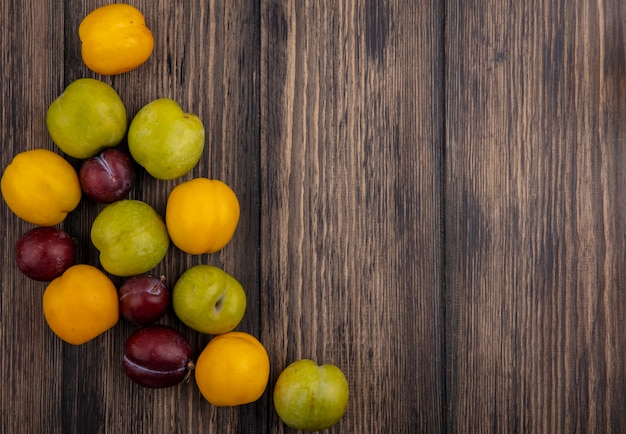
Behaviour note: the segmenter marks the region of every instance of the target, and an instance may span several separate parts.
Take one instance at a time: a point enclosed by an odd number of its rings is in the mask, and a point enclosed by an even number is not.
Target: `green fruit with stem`
[[[175,284],[172,291],[172,303],[174,311],[178,318],[190,328],[201,333],[216,335],[225,333],[234,330],[242,319],[246,309],[246,294],[241,284],[233,277],[221,269],[215,266],[200,264],[190,268],[183,273]]]
[[[281,420],[288,426],[294,429],[310,431],[319,431],[329,428],[337,423],[343,416],[347,408],[349,396],[349,386],[346,378],[342,371],[336,365],[326,364],[319,366],[313,361],[308,359],[302,359],[292,363],[281,372],[274,386],[273,398],[275,409]]]

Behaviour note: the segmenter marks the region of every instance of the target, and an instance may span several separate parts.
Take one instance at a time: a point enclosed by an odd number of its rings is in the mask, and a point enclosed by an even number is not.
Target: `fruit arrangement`
[[[139,327],[127,339],[120,364],[129,379],[143,387],[158,388],[174,387],[193,376],[201,395],[214,406],[236,406],[254,402],[263,395],[269,382],[270,358],[263,344],[249,333],[235,330],[246,312],[246,292],[241,283],[222,269],[208,264],[194,265],[181,274],[171,289],[163,276],[150,274],[167,255],[171,244],[188,255],[211,254],[222,250],[234,236],[241,215],[237,195],[224,181],[199,177],[178,183],[168,194],[165,215],[161,216],[148,202],[127,198],[136,180],[134,162],[156,180],[176,180],[190,173],[202,156],[205,138],[204,125],[198,116],[184,112],[179,103],[162,97],[147,103],[128,124],[126,106],[112,86],[91,77],[74,80],[47,108],[46,125],[51,139],[61,153],[80,161],[78,172],[67,158],[51,150],[39,148],[18,153],[4,170],[0,183],[2,196],[9,209],[18,217],[35,226],[22,235],[15,246],[17,268],[28,278],[47,283],[42,298],[44,316],[50,330],[67,344],[83,345],[111,329],[122,319]],[[280,419],[293,428],[319,430],[333,426],[345,413],[348,400],[348,383],[340,369],[333,365],[318,366],[308,359],[294,362],[281,373],[274,391],[274,404]],[[95,9],[83,19],[79,28],[84,64],[93,71],[106,76],[128,72],[149,60],[155,42],[141,12],[129,5],[114,4]],[[76,263],[77,240],[59,227],[69,213],[75,212],[81,200],[90,200],[103,206],[91,225],[90,240],[99,253],[99,265]],[[180,322],[196,332],[214,336],[195,359],[188,340],[173,327],[157,323],[171,307]],[[123,280],[119,288],[113,284],[112,275]],[[127,137],[128,153],[118,146]]]

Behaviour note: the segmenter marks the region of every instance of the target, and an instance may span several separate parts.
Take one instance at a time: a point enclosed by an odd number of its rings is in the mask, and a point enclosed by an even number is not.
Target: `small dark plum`
[[[170,306],[171,296],[171,292],[165,283],[165,276],[158,277],[148,274],[141,274],[143,275],[134,276],[124,281],[119,290],[120,314],[128,321],[135,324],[143,325],[147,325],[155,322],[164,316]]]
[[[192,349],[186,338],[173,327],[165,325],[149,325],[141,328],[132,333],[127,340],[125,345],[122,366],[127,376],[134,382],[144,387],[153,388],[161,388],[172,387],[186,380],[195,366],[192,360]]]
[[[29,278],[39,281],[51,281],[60,275],[75,263],[75,243],[73,237],[67,232],[55,227],[42,226],[31,229],[22,235],[17,242],[15,247],[16,253],[16,262],[19,270]]]
[[[110,148],[103,151],[98,155],[85,160],[82,165],[79,172],[79,179],[83,191],[89,198],[98,203],[107,204],[120,200],[128,195],[134,183],[135,177],[135,173],[132,161],[127,153],[117,148]]]

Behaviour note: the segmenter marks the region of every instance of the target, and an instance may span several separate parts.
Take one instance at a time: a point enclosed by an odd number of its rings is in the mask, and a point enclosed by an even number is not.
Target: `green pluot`
[[[203,124],[196,115],[183,112],[182,108],[173,100],[166,98],[161,98],[153,101],[144,106],[135,116],[131,122],[128,133],[128,146],[133,159],[151,175],[157,179],[168,180],[179,178],[191,171],[197,164],[202,154],[204,148],[205,132]]]
[[[148,272],[157,266],[165,256],[168,250],[170,241],[164,221],[151,206],[144,202],[130,199],[116,201],[103,209],[94,220],[91,230],[91,240],[100,253],[100,262],[103,268],[111,274],[118,276],[133,276]]]
[[[126,108],[118,93],[109,85],[99,80],[88,78],[81,78],[71,83],[49,106],[46,115],[46,123],[48,131],[53,141],[61,151],[69,156],[79,159],[87,159],[97,154],[104,149],[118,145],[126,134],[128,122]]]
[[[228,332],[236,328],[244,316],[247,301],[245,292],[241,284],[233,277],[220,268],[211,265],[199,264],[186,270],[177,281],[172,291],[172,303],[175,314],[185,324],[192,329],[202,333],[215,335]]]
[[[346,378],[342,371],[336,366],[331,364],[317,365],[313,360],[303,359],[292,363],[281,372],[274,386],[273,398],[275,409],[281,420],[288,426],[294,429],[309,431],[319,431],[329,428],[337,423],[343,416],[347,408],[349,396],[349,386]]]

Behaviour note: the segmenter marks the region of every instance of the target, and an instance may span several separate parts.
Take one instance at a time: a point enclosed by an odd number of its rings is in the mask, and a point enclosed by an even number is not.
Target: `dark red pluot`
[[[132,161],[128,154],[121,150],[114,148],[110,148],[105,150],[96,156],[85,160],[79,172],[79,178],[82,189],[85,194],[94,201],[103,204],[108,204],[124,198],[128,195],[134,183],[135,177],[135,173]]]
[[[127,321],[135,324],[146,325],[154,323],[165,315],[170,305],[171,297],[171,291],[166,285],[164,276],[158,277],[146,274],[129,278],[122,285],[119,291],[120,313]]]
[[[182,334],[170,326],[162,325],[152,325],[143,327],[134,332],[126,341],[122,363],[123,368],[127,376],[136,383],[142,386],[150,388],[162,388],[171,387],[184,381],[195,366],[191,358],[192,352],[190,344]]]
[[[75,242],[71,235],[61,229],[54,227],[36,227],[23,234],[17,242],[15,247],[16,253],[16,262],[19,269],[23,274],[32,279],[39,281],[50,281],[61,275],[68,268],[75,263]]]

